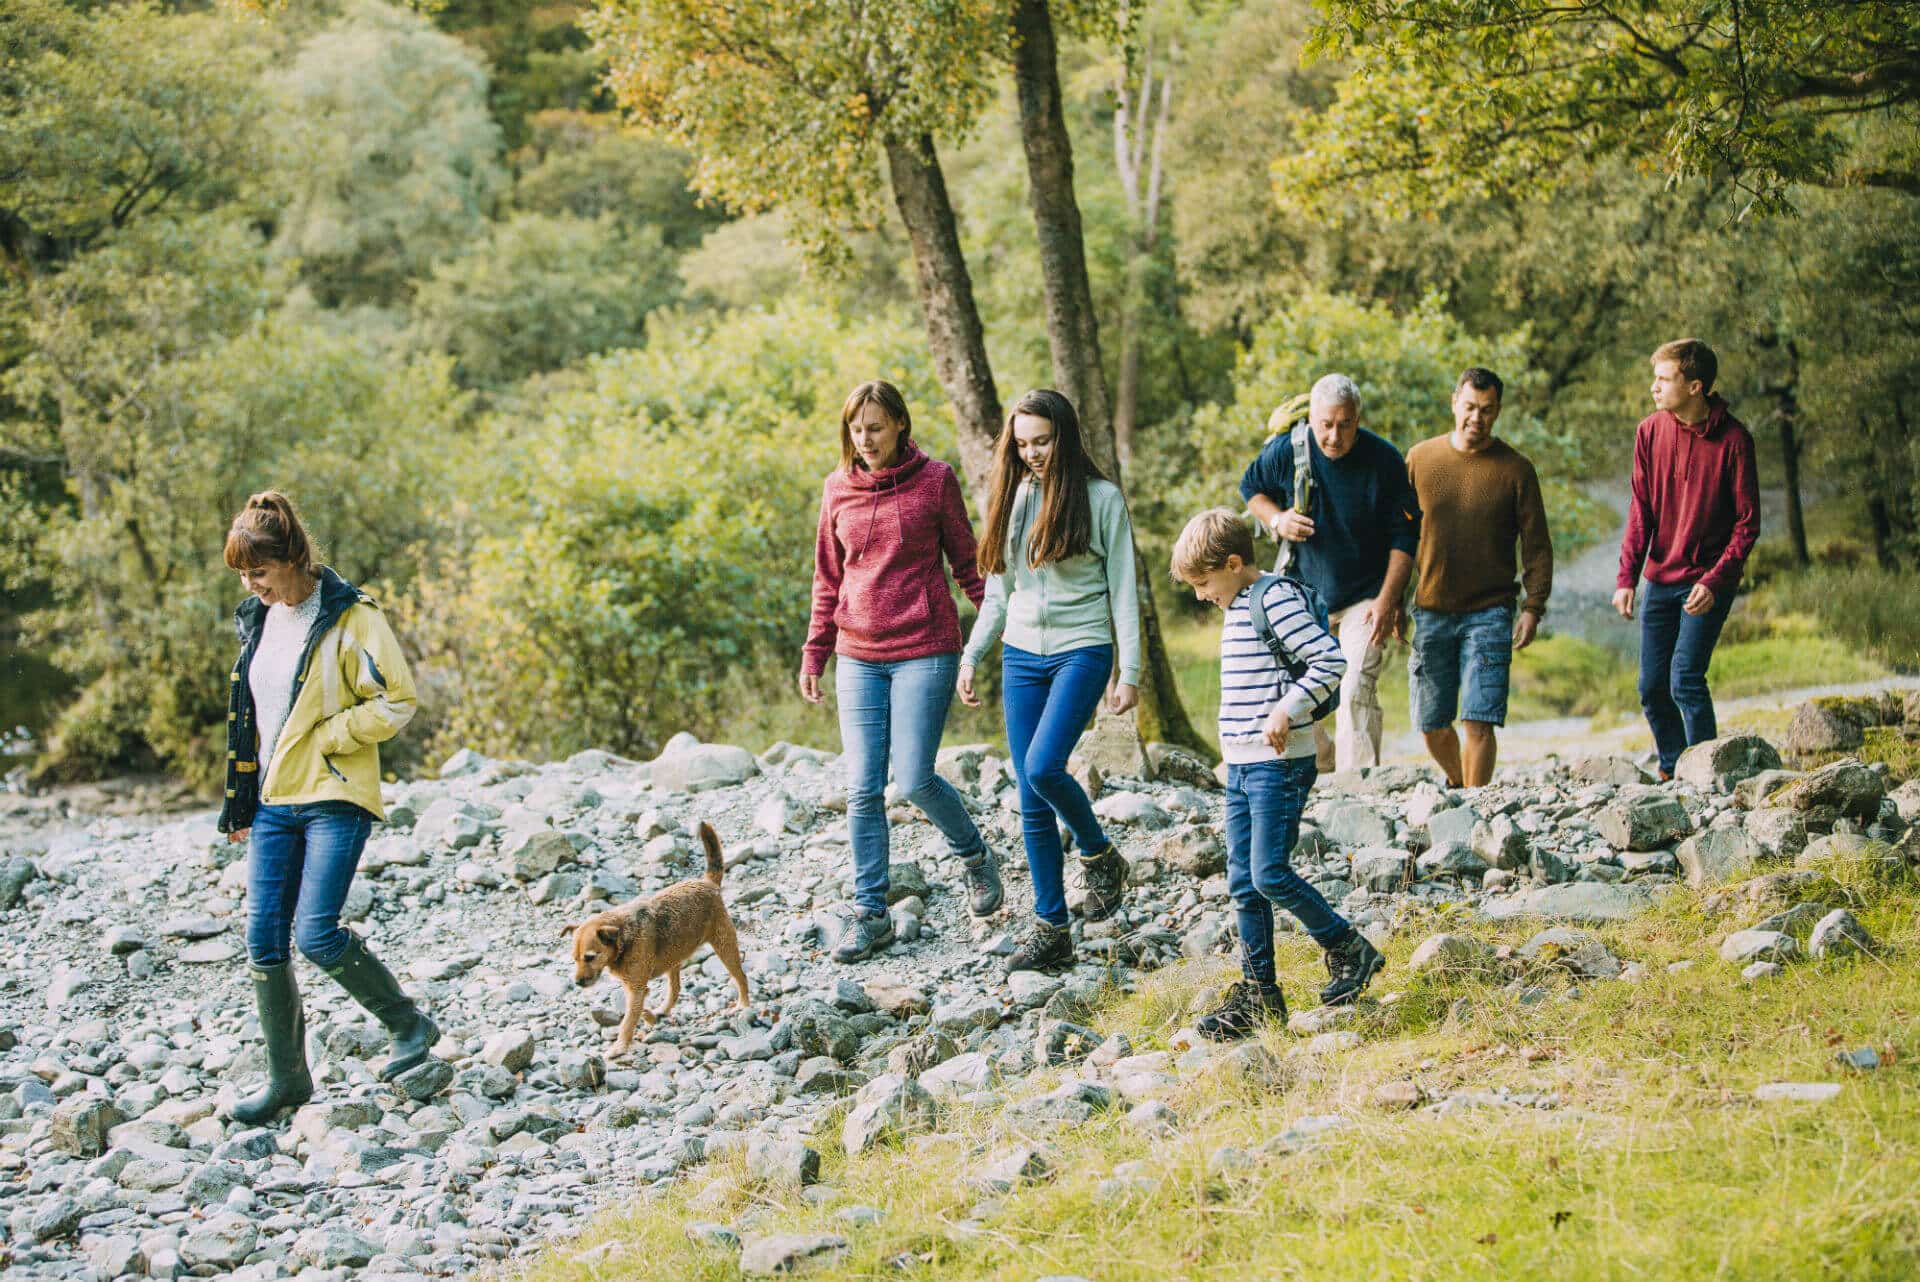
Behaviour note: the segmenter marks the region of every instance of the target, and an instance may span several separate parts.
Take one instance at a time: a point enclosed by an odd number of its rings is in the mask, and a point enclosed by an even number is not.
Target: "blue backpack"
[[[1249,599],[1249,614],[1255,634],[1295,684],[1303,677],[1309,665],[1287,653],[1266,613],[1265,595],[1275,582],[1283,582],[1300,596],[1302,604],[1321,630],[1331,633],[1330,614],[1321,595],[1304,581],[1290,575],[1269,573],[1261,576],[1252,586]],[[1339,704],[1338,686],[1334,690],[1317,700],[1310,710],[1310,719],[1316,723],[1331,714]]]

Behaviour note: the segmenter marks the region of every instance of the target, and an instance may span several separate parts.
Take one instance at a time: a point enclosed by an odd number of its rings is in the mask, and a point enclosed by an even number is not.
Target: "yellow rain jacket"
[[[234,612],[242,652],[231,673],[225,798],[218,826],[222,833],[250,828],[258,806],[345,800],[384,820],[378,744],[396,735],[415,714],[417,700],[412,676],[394,634],[372,598],[324,566],[320,572],[321,610],[309,633],[296,672],[293,700],[266,779],[259,777],[258,736],[248,671],[264,628],[266,605],[251,596]]]

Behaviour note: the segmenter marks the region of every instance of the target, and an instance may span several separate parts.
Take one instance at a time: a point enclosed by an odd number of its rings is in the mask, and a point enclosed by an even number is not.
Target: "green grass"
[[[953,1112],[934,1141],[847,1159],[824,1127],[824,1204],[751,1185],[738,1161],[717,1162],[665,1196],[604,1214],[576,1242],[549,1249],[525,1274],[543,1282],[652,1278],[730,1280],[739,1276],[733,1255],[689,1244],[685,1220],[754,1221],[755,1231],[835,1231],[851,1241],[849,1256],[814,1277],[1022,1281],[1063,1272],[1107,1282],[1289,1278],[1897,1279],[1920,1275],[1920,1077],[1912,1018],[1920,1003],[1920,896],[1911,884],[1874,886],[1860,869],[1838,870],[1822,897],[1860,896],[1859,914],[1883,945],[1879,958],[1796,963],[1777,980],[1749,986],[1714,954],[1722,933],[1748,922],[1707,920],[1691,892],[1679,892],[1641,918],[1597,931],[1622,958],[1645,964],[1647,979],[1573,986],[1556,972],[1529,973],[1549,999],[1523,1006],[1501,976],[1409,979],[1403,965],[1428,925],[1402,931],[1388,947],[1392,965],[1354,1026],[1366,1037],[1360,1049],[1316,1059],[1279,1029],[1264,1035],[1283,1067],[1277,1083],[1254,1085],[1211,1066],[1187,1073],[1167,1100],[1182,1123],[1170,1139],[1145,1138],[1114,1113],[1049,1137],[1057,1151],[1051,1180],[984,1202],[963,1175],[1018,1138],[993,1111]],[[1196,963],[1147,976],[1094,1018],[1105,1031],[1125,1030],[1140,1050],[1163,1047],[1225,973],[1220,963]],[[1499,1088],[1552,1095],[1557,1107],[1391,1112],[1373,1102],[1379,1084],[1412,1080],[1431,1096]],[[1303,1117],[1331,1113],[1348,1124],[1301,1153],[1261,1156],[1257,1147]],[[1844,1082],[1838,1098],[1819,1105],[1759,1103],[1753,1088],[1774,1080]],[[1302,938],[1283,939],[1283,981],[1298,994],[1320,983],[1319,965]],[[1098,1183],[1123,1161],[1142,1160],[1158,1187],[1106,1201]],[[1859,1075],[1832,1063],[1836,1048],[1877,1047],[1884,1067]],[[1234,1175],[1209,1175],[1208,1156],[1225,1143],[1256,1154]],[[853,1229],[832,1212],[855,1202],[883,1208],[879,1224]],[[1452,924],[1495,943],[1521,943],[1531,928]],[[1015,1089],[1040,1091],[1061,1076],[1056,1070]]]

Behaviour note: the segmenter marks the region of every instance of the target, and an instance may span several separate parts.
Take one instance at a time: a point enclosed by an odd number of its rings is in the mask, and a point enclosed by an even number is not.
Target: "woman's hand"
[[[1109,692],[1107,699],[1108,711],[1114,715],[1122,714],[1136,707],[1138,703],[1138,690],[1136,685],[1127,683],[1118,683]]]
[[[974,689],[974,665],[966,664],[959,668],[956,683],[956,690],[964,705],[976,708],[981,706],[981,702]]]
[[[226,834],[227,839],[230,844],[237,844],[247,840],[250,832],[250,828],[237,829]]]
[[[801,673],[798,678],[798,685],[801,696],[809,703],[818,704],[823,702],[824,696],[821,690],[819,674]]]

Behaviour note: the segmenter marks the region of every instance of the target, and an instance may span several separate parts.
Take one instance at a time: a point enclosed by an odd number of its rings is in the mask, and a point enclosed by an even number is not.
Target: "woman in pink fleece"
[[[871,380],[854,389],[842,407],[842,464],[825,481],[816,543],[811,622],[799,678],[800,693],[810,702],[822,703],[821,679],[829,654],[838,654],[835,685],[847,775],[849,825],[855,868],[855,917],[832,955],[840,962],[860,961],[890,945],[895,937],[887,907],[890,838],[884,797],[890,759],[895,782],[941,832],[966,868],[972,912],[982,917],[996,910],[1004,899],[996,862],[957,791],[933,769],[957,675],[962,636],[943,561],[977,607],[985,588],[976,564],[976,542],[953,468],[927,455],[912,441],[910,414],[901,393],[890,383]]]

